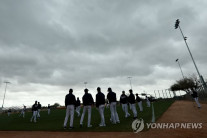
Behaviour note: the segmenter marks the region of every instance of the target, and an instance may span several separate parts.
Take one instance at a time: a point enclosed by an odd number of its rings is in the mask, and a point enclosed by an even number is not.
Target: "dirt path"
[[[66,138],[71,137],[78,138],[76,137],[85,138],[90,138],[88,137],[97,138],[103,138],[105,137],[110,138],[114,137],[118,138],[133,137],[154,137],[152,138],[161,137],[165,137],[169,138],[174,137],[193,137],[197,137],[201,138],[203,137],[207,137],[207,104],[202,104],[202,108],[200,109],[197,108],[194,103],[187,101],[176,101],[162,116],[157,122],[162,123],[160,122],[167,123],[202,123],[202,129],[150,129],[149,131],[145,132],[134,133],[130,132],[77,132],[46,132],[40,131],[42,132],[34,131],[1,131],[0,134],[0,138]]]

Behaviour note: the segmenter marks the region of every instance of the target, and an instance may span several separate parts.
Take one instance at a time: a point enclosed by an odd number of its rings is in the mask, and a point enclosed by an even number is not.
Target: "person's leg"
[[[101,126],[105,126],[104,112],[104,107],[105,109],[104,105],[100,105],[99,107],[99,111],[101,119],[100,127]]]
[[[110,103],[110,107],[111,115],[111,119],[113,123],[116,123],[115,116],[114,108],[113,103],[114,102]]]
[[[104,127],[105,125],[105,119],[104,115],[105,105],[102,105],[102,123]]]
[[[30,120],[32,123],[32,121],[34,117],[34,110],[32,113],[32,116]]]
[[[126,104],[122,104],[122,108],[125,114],[125,117],[127,117],[126,108]]]
[[[25,112],[23,110],[23,119],[25,116]]]
[[[74,113],[74,105],[71,105],[70,108],[70,127],[73,127]]]
[[[114,108],[115,118],[116,123],[120,123],[119,117],[116,109],[116,102],[113,103]]]
[[[83,123],[84,118],[86,109],[86,106],[84,106],[83,108],[82,117],[81,115],[80,125],[84,124]]]
[[[143,111],[142,101],[141,100],[138,104],[141,112]]]
[[[68,126],[67,125],[69,114],[69,105],[67,105],[66,110],[66,114],[64,122],[64,127]]]
[[[125,109],[124,104],[120,104],[122,105],[122,109],[125,113]]]
[[[195,98],[194,98],[196,103],[199,109],[201,106],[198,100],[198,97],[197,97]]]
[[[135,119],[137,116],[137,112],[135,104],[131,104],[131,106],[133,113]]]
[[[91,106],[88,106],[88,127],[91,127]]]
[[[77,108],[78,118],[80,115],[80,106],[78,106]]]
[[[37,112],[38,111],[34,111],[34,122],[36,122]]]

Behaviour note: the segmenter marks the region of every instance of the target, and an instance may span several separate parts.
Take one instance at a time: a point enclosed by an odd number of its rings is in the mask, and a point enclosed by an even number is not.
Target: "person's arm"
[[[98,94],[96,96],[96,107],[98,108],[99,107],[99,103]]]
[[[65,97],[65,107],[67,107],[67,94]]]

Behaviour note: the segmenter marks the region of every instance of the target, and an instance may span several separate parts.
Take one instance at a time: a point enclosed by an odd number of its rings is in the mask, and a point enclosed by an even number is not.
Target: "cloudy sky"
[[[122,90],[128,91],[130,88],[128,76],[132,76],[132,86],[135,93],[140,93],[144,91],[150,94],[154,94],[154,90],[161,90],[169,88],[174,82],[182,77],[178,65],[175,61],[178,57],[185,76],[197,73],[188,52],[179,30],[174,30],[174,24],[176,19],[180,19],[180,25],[184,33],[188,38],[188,42],[201,74],[207,79],[207,64],[206,66],[207,52],[207,28],[206,23],[207,17],[206,0],[188,0],[184,1],[176,0],[129,0],[43,0],[0,0],[0,102],[2,104],[5,86],[4,81],[9,81],[12,83],[7,88],[5,103],[5,107],[11,106],[32,105],[35,100],[40,101],[43,105],[52,104],[57,102],[63,105],[65,96],[68,92],[68,88],[73,88],[76,97],[83,97],[84,82],[88,82],[87,86],[94,97],[96,93],[96,87],[100,86],[106,95],[108,86],[113,88],[119,98]]]

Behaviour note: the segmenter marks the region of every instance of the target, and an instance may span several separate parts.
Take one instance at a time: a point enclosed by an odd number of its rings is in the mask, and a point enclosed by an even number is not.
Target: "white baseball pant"
[[[198,107],[200,108],[201,106],[198,100],[198,97],[194,98],[194,99]]]
[[[126,118],[131,115],[128,113],[128,105],[126,104],[122,104],[122,108],[125,113],[125,116]]]
[[[90,127],[91,119],[91,105],[87,105],[89,106],[85,106],[83,107],[83,111],[80,122],[81,126],[83,123],[84,118],[86,110],[88,110],[88,122],[87,126]]]
[[[151,101],[147,100],[147,107],[150,107],[150,102]]]
[[[137,117],[137,113],[136,106],[135,104],[131,104],[131,109],[133,113],[134,117]]]
[[[76,113],[78,114],[78,118],[80,115],[80,111],[81,107],[79,106],[76,107]]]
[[[32,122],[34,118],[34,122],[36,122],[37,112],[38,111],[33,111],[33,114],[30,121]]]
[[[67,105],[66,114],[64,122],[64,127],[68,126],[67,125],[68,119],[70,114],[70,127],[73,127],[74,113],[74,105]]]
[[[38,109],[37,113],[37,117],[40,117],[40,111],[42,110]]]
[[[110,104],[110,108],[112,121],[114,124],[120,122],[118,114],[116,108],[116,102],[111,102]]]
[[[139,103],[138,101],[138,105],[141,113],[143,110],[142,101],[141,101]]]
[[[100,105],[99,108],[99,112],[101,117],[101,121],[100,126],[105,126],[105,122],[104,113],[105,105]]]

